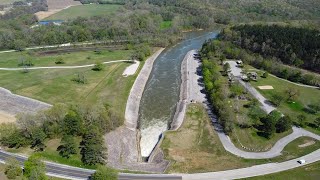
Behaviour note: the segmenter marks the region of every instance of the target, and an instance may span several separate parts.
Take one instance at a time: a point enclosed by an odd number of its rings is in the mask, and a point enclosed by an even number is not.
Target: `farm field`
[[[89,17],[103,15],[107,14],[111,14],[117,10],[121,5],[113,5],[109,4],[105,5],[97,4],[90,4],[88,5],[84,5],[71,7],[63,10],[44,19],[45,20],[63,20],[74,19],[78,17]]]

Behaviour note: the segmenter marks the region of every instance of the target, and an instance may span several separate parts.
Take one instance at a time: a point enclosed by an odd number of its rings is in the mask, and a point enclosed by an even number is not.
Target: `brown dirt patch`
[[[15,116],[8,114],[4,112],[0,111],[0,124],[3,123],[11,123],[16,121],[16,120]]]
[[[274,89],[273,86],[267,85],[263,86],[258,86],[259,89],[264,90],[269,90]]]

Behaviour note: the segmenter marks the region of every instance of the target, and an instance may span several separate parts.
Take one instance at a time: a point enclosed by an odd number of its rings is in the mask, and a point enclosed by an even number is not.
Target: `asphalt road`
[[[73,167],[65,165],[58,164],[49,162],[45,162],[46,166],[47,174],[51,176],[54,176],[68,179],[79,180],[87,180],[89,176],[95,172],[94,170],[91,170]],[[0,160],[3,164],[8,157],[15,157],[23,166],[24,161],[28,158],[23,156],[13,154],[0,150]]]

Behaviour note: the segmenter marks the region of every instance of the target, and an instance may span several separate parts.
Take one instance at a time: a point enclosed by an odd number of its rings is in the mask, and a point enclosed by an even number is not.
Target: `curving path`
[[[87,65],[71,66],[58,66],[42,67],[35,67],[19,68],[0,68],[0,70],[11,71],[15,71],[27,69],[30,70],[47,69],[74,69],[79,68],[92,67],[96,65],[94,64],[91,64]],[[116,61],[111,61],[103,62],[102,64],[118,63],[123,62],[133,62],[137,63],[137,61],[135,60],[114,60]]]
[[[187,56],[189,56],[188,68],[188,72],[190,87],[188,94],[188,102],[195,100],[204,104],[208,112],[208,114],[218,134],[219,138],[223,145],[226,151],[243,158],[250,159],[266,159],[275,157],[281,155],[281,152],[287,144],[300,137],[304,136],[308,136],[320,141],[320,136],[305,130],[301,128],[292,127],[293,133],[277,141],[275,145],[268,151],[264,152],[248,152],[237,148],[232,142],[229,137],[223,132],[222,128],[212,110],[207,100],[203,94],[195,91],[202,91],[204,88],[202,83],[198,81],[201,77],[197,71],[197,70],[201,64],[198,60],[194,58],[195,51],[191,51],[194,53],[188,53]],[[268,113],[275,109],[273,106],[269,105],[264,97],[254,88],[248,83],[245,83],[241,80],[239,80],[242,85],[261,102],[263,109]],[[241,69],[236,66],[236,62],[232,61],[226,61],[230,64],[231,70],[235,77],[241,76]]]

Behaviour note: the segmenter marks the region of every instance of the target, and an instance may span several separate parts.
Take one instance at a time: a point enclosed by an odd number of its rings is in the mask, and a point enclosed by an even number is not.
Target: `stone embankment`
[[[125,126],[121,127],[116,130],[109,133],[105,136],[105,141],[108,151],[108,158],[107,163],[111,166],[118,169],[125,169],[141,171],[161,173],[165,170],[169,163],[169,162],[163,159],[163,157],[158,155],[156,159],[150,163],[142,162],[139,150],[139,141],[140,137],[139,132],[137,128],[138,124],[139,112],[139,108],[142,95],[146,84],[153,67],[154,62],[164,49],[164,48],[159,50],[146,60],[144,65],[141,70],[132,87],[129,95],[126,107],[125,114]]]
[[[11,115],[16,115],[22,113],[33,114],[41,110],[47,109],[51,107],[51,105],[37,100],[22,96],[14,94],[10,91],[4,88],[0,87],[0,110],[7,113]]]
[[[126,127],[132,130],[136,129],[138,124],[139,110],[141,98],[144,91],[145,86],[148,80],[150,74],[152,70],[155,59],[159,56],[164,49],[165,48],[162,48],[152,55],[145,63],[134,83],[133,87],[131,89],[128,99],[125,112],[125,123]]]

